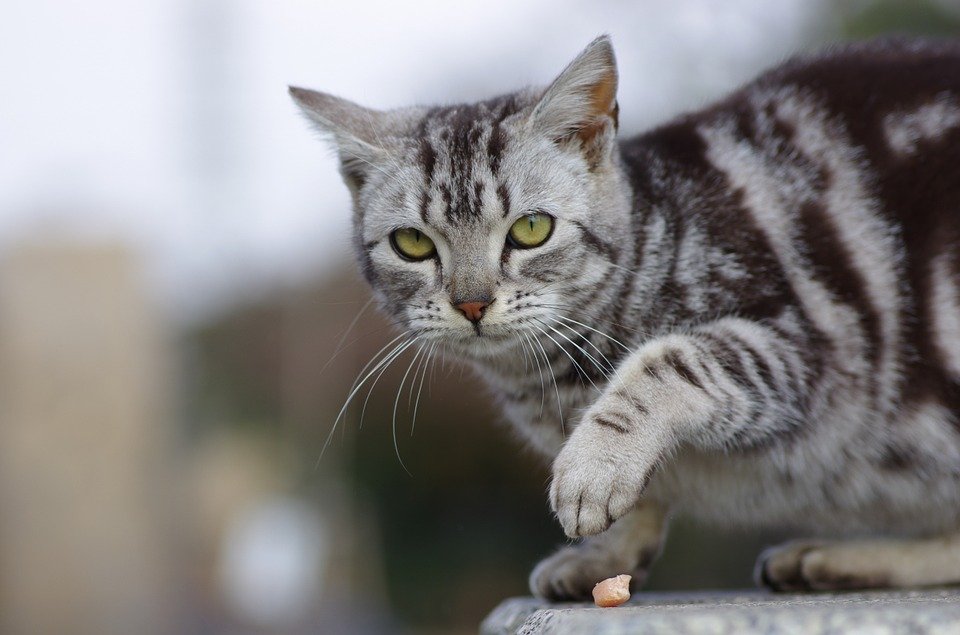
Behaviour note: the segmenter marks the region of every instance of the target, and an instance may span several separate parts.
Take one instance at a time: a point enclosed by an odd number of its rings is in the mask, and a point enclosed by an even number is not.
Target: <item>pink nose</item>
[[[473,323],[477,323],[483,317],[485,309],[491,303],[482,301],[476,301],[472,302],[465,302],[454,305],[458,310],[462,312],[465,317]]]

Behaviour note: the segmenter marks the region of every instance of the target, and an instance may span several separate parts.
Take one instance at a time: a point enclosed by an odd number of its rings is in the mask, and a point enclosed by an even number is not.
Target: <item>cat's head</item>
[[[610,273],[626,228],[628,203],[618,163],[615,141],[617,118],[615,57],[607,36],[593,41],[545,90],[526,90],[474,104],[375,111],[327,94],[291,87],[291,95],[310,120],[335,142],[344,178],[354,202],[354,238],[362,268],[386,313],[414,333],[475,355],[492,355],[516,344],[524,332],[548,331],[563,318],[583,319],[588,299]]]

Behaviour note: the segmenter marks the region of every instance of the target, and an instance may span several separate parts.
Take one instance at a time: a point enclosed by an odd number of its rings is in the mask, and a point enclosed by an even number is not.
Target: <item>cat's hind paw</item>
[[[756,582],[780,592],[845,590],[892,587],[889,574],[884,571],[881,558],[871,558],[871,547],[866,544],[848,545],[798,541],[767,550],[759,557],[755,572]]]
[[[804,558],[807,554],[818,547],[820,543],[804,541],[797,541],[767,549],[759,556],[754,572],[755,582],[772,590],[783,592],[811,590],[811,586],[805,578],[802,570]]]

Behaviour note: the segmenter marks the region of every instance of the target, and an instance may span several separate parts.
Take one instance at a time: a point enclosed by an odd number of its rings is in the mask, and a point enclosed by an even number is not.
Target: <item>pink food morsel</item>
[[[630,597],[629,585],[632,576],[623,574],[603,580],[596,584],[592,592],[594,599],[596,605],[600,607],[616,607],[626,602]]]

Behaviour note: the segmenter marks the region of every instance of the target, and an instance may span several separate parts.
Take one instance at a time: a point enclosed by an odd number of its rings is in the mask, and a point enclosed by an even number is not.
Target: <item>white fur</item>
[[[960,381],[960,287],[960,275],[951,266],[951,254],[942,254],[931,261],[931,285],[930,312],[932,316],[932,333],[936,344],[945,358],[947,367],[953,376]]]
[[[884,117],[883,126],[888,145],[898,155],[905,157],[913,155],[921,142],[939,140],[960,124],[960,102],[948,93],[942,93],[933,101],[912,110],[892,112]]]

